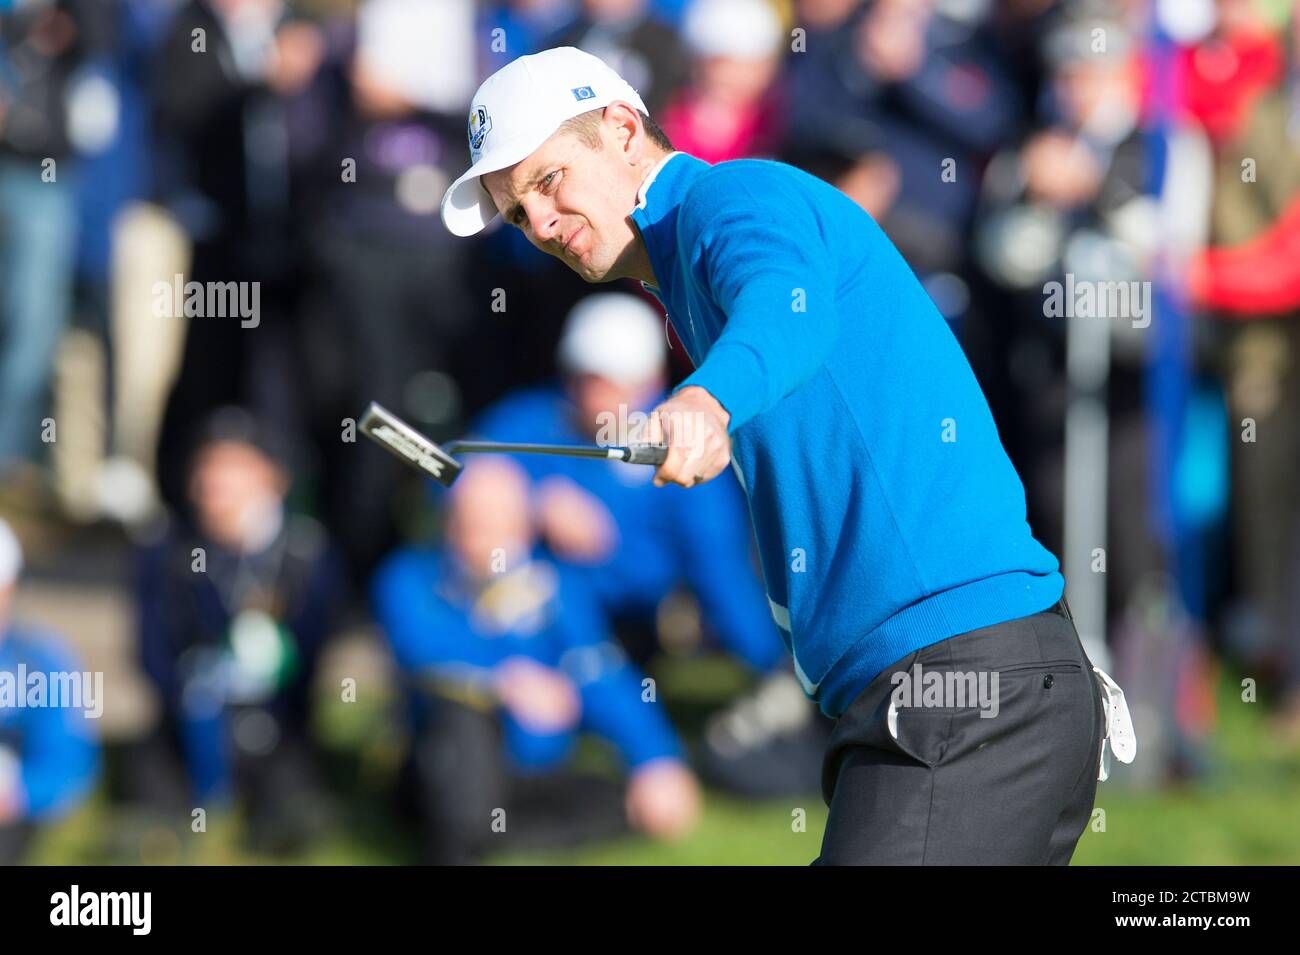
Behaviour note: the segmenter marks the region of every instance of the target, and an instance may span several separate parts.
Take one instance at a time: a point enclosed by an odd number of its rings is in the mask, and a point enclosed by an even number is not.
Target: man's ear
[[[647,138],[638,113],[630,104],[619,101],[606,106],[604,121],[612,127],[616,142],[630,164],[638,164],[644,155]]]

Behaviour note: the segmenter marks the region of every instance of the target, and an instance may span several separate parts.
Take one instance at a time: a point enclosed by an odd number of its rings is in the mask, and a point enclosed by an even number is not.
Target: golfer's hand
[[[703,388],[692,386],[683,389],[653,410],[648,417],[645,432],[645,443],[668,445],[667,457],[655,473],[654,482],[657,487],[672,483],[688,488],[711,480],[727,467],[731,458],[731,444],[727,429],[730,415],[712,395]]]
[[[700,793],[694,775],[684,764],[675,759],[666,758],[651,761],[638,768],[630,779],[625,801],[628,819],[634,827],[654,838],[671,840],[685,836],[694,825],[700,810]]]
[[[499,664],[494,671],[494,688],[499,700],[517,721],[527,729],[540,733],[555,733],[567,730],[576,725],[581,714],[581,704],[576,687],[563,673],[524,657],[511,657]]]

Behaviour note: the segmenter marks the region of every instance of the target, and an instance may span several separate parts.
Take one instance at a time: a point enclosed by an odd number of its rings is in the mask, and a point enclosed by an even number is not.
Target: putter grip
[[[631,445],[626,449],[627,455],[624,459],[626,463],[659,466],[666,458],[668,450],[667,446],[643,444],[644,445]]]

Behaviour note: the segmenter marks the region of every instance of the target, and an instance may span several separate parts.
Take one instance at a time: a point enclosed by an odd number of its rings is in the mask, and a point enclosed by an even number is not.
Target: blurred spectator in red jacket
[[[1185,116],[1201,125],[1217,150],[1238,134],[1253,102],[1281,81],[1284,43],[1261,17],[1253,0],[1216,0],[1211,11],[1196,3],[1172,4],[1160,11],[1162,26],[1183,44],[1176,57],[1177,74],[1174,78]],[[1156,77],[1148,77],[1148,83],[1156,83]]]
[[[1292,65],[1286,82],[1257,99],[1247,113],[1238,138],[1223,152],[1214,210],[1214,245],[1190,265],[1189,281],[1193,297],[1205,305],[1225,312],[1229,318],[1251,318],[1267,314],[1277,315],[1300,310],[1300,1],[1295,4],[1291,23]]]
[[[684,37],[692,56],[693,82],[673,99],[665,110],[660,124],[678,149],[713,163],[739,158],[774,155],[779,142],[781,101],[773,82],[780,64],[782,31],[780,21],[769,0],[698,0],[688,11],[684,25]]]
[[[1259,438],[1250,442],[1233,442],[1232,554],[1237,598],[1228,616],[1224,633],[1231,652],[1259,674],[1284,702],[1277,728],[1293,740],[1300,739],[1300,629],[1296,625],[1297,581],[1300,577],[1300,392],[1300,69],[1300,2],[1293,6],[1291,74],[1287,83],[1257,98],[1248,111],[1239,135],[1221,148],[1212,211],[1211,247],[1191,263],[1188,277],[1191,297],[1231,323],[1221,329],[1221,370],[1233,422],[1251,422]]]

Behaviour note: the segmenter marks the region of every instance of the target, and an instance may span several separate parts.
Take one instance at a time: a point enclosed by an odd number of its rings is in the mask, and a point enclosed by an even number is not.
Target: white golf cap
[[[17,580],[23,565],[23,557],[20,543],[8,524],[0,518],[0,588],[4,588]]]
[[[643,300],[632,294],[617,292],[603,292],[586,296],[569,312],[558,349],[558,362],[564,373],[597,375],[630,387],[642,385],[664,372],[666,341],[660,314]]]
[[[441,203],[443,224],[455,235],[468,236],[481,232],[499,213],[478,180],[482,175],[515,165],[541,146],[566,120],[617,101],[626,101],[648,116],[648,111],[638,93],[601,59],[573,47],[560,47],[515,59],[485,80],[472,99],[467,132],[472,166],[449,187]]]

